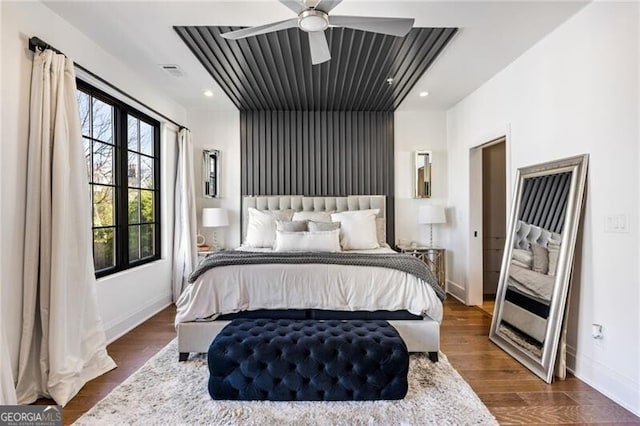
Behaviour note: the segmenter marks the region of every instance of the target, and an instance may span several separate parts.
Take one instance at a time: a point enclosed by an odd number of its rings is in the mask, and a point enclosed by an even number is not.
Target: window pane
[[[141,181],[141,188],[153,189],[154,185],[153,166],[153,159],[149,157],[141,156],[141,171],[140,175]]]
[[[128,116],[128,150],[139,151],[139,139],[138,128],[139,120],[131,116]]]
[[[91,169],[92,171],[91,160],[91,147],[92,145],[91,140],[83,137],[83,145],[86,162],[87,171],[87,175],[90,183],[91,181],[92,183]]]
[[[97,271],[115,266],[115,247],[114,228],[106,228],[104,229],[98,229],[94,230],[94,266],[96,271]]]
[[[93,138],[105,142],[112,143],[113,125],[113,107],[95,98],[93,100]]]
[[[81,91],[77,91],[77,98],[79,111],[79,115],[82,132],[82,135],[85,136],[91,137],[90,111],[91,99],[89,95]]]
[[[114,175],[113,170],[113,146],[98,142],[94,142],[93,149],[93,182],[98,183],[112,184]]]
[[[97,227],[100,226],[110,226],[115,224],[114,219],[114,210],[113,187],[98,185],[93,185],[93,205],[94,203],[93,225]]]
[[[128,164],[127,168],[128,172],[128,185],[131,187],[140,187],[140,169],[139,165],[140,161],[140,155],[132,152],[128,152]]]
[[[140,222],[144,223],[145,222],[152,222],[154,218],[153,215],[154,208],[153,191],[142,190],[140,197]]]
[[[129,226],[129,247],[128,251],[129,255],[129,261],[135,261],[140,259],[140,239],[139,241],[140,233],[140,227],[136,225],[137,226]]]
[[[144,122],[140,121],[140,152],[149,155],[153,155],[153,130],[152,126]]]
[[[154,255],[154,225],[148,224],[150,225],[140,225],[140,238],[141,256],[142,258],[149,257]]]
[[[140,223],[140,191],[136,189],[129,189],[128,194],[129,192],[128,199],[128,224],[135,224]]]

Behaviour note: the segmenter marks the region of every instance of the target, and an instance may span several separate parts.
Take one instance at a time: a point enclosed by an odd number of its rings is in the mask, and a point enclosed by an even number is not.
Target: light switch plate
[[[620,213],[622,214],[613,214],[605,216],[604,230],[608,233],[629,233],[629,219],[628,215]]]

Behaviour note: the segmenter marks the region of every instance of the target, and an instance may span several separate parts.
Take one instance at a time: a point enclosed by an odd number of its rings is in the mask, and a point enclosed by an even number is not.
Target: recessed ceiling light
[[[421,92],[419,94],[420,97],[427,97],[429,94],[429,92],[425,91]]]
[[[213,97],[213,92],[210,90],[206,90],[203,92],[204,96],[209,97]]]

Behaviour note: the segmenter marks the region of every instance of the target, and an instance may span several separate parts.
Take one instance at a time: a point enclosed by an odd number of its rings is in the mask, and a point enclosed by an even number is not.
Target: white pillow
[[[277,231],[274,248],[275,252],[292,251],[321,252],[341,252],[339,234],[339,229],[329,231],[301,232],[293,232]]]
[[[292,220],[294,221],[309,220],[317,222],[331,222],[331,212],[321,211],[301,211],[299,212],[294,212]]]
[[[332,214],[331,218],[333,222],[340,222],[340,242],[343,250],[358,250],[379,248],[380,246],[377,235],[376,223],[376,219],[379,209],[348,211]]]
[[[533,264],[533,252],[529,250],[526,250],[514,248],[512,255],[512,259],[517,261],[527,269],[531,269]]]
[[[275,239],[276,225],[276,219],[280,220],[291,221],[292,211],[263,211],[253,208],[248,208],[248,216],[249,214],[246,236],[244,245],[255,248],[264,247],[273,247]]]

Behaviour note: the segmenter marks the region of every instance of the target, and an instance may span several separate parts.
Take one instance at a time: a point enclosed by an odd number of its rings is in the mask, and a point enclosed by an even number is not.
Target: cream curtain
[[[0,322],[0,405],[12,405],[16,404],[16,398],[15,387],[13,379],[12,368],[5,332],[4,322]],[[0,298],[0,318],[2,318],[2,304]]]
[[[39,397],[49,397],[64,406],[86,382],[116,367],[106,351],[106,339],[98,310],[92,252],[91,205],[76,96],[75,71],[71,60],[48,49],[34,55],[31,86],[27,173],[23,293],[23,321],[18,370],[17,399],[20,404],[33,402]]]
[[[197,259],[196,232],[196,219],[195,188],[193,170],[193,149],[191,137],[191,132],[183,127],[178,134],[178,159],[175,188],[173,271],[173,301],[176,302],[187,283],[188,277],[195,267]]]

